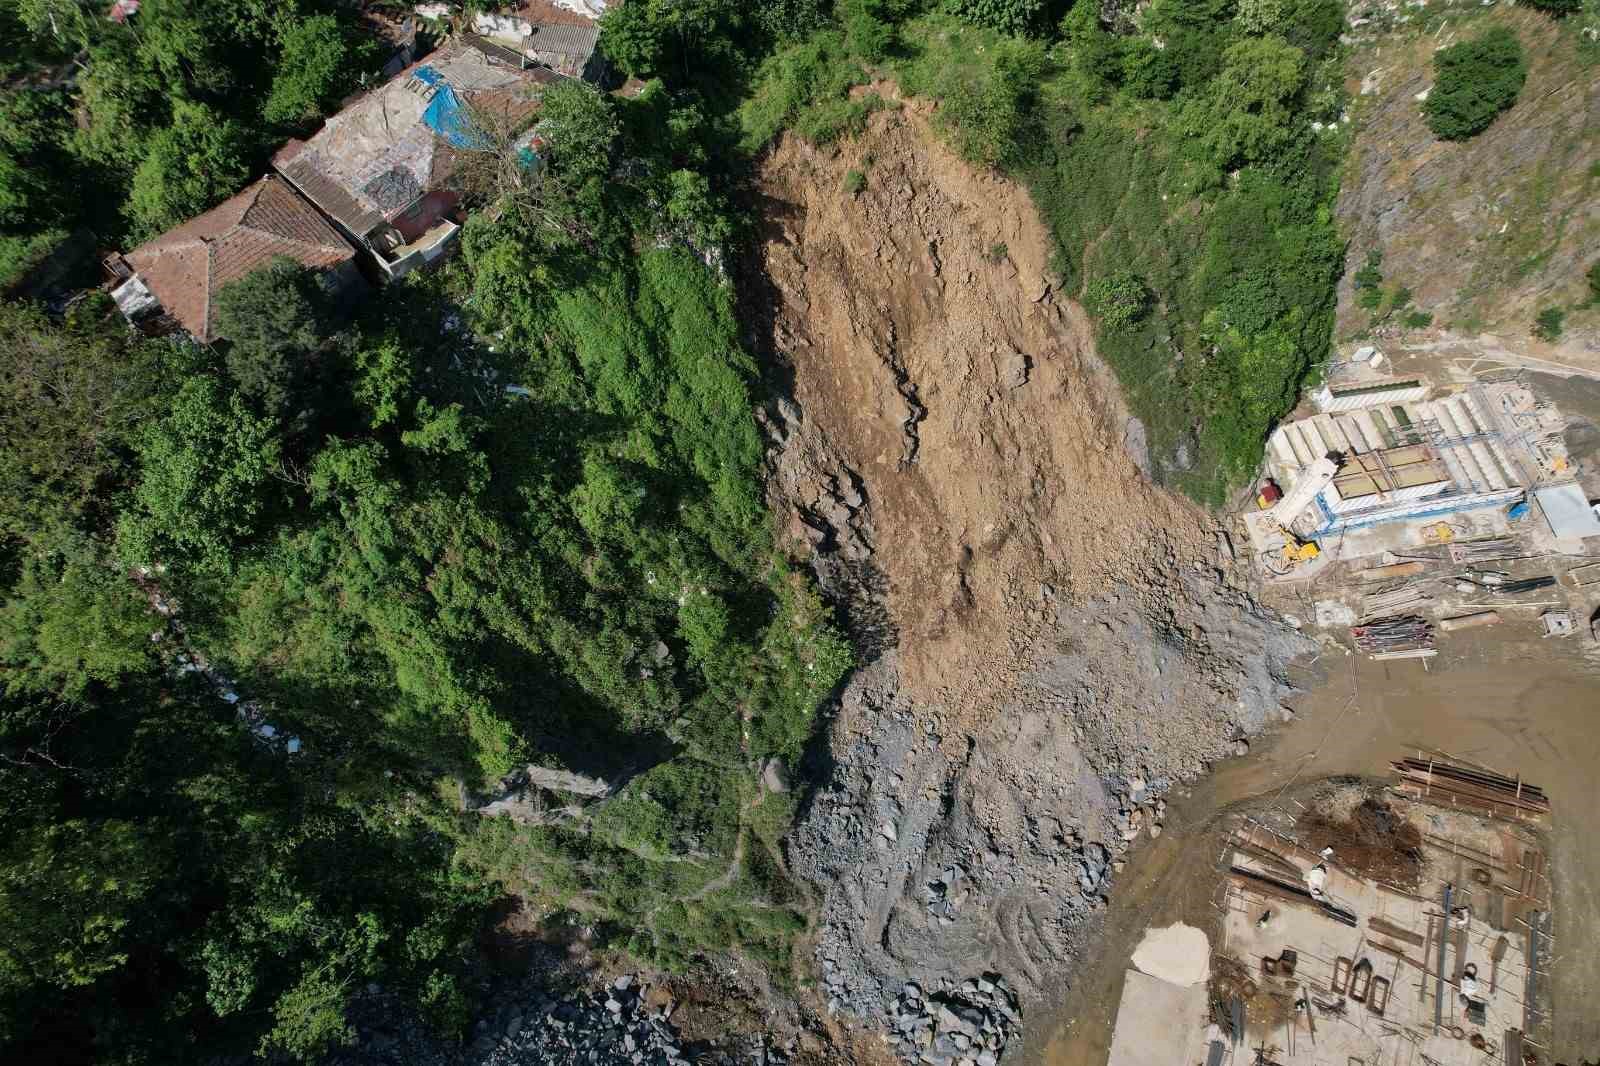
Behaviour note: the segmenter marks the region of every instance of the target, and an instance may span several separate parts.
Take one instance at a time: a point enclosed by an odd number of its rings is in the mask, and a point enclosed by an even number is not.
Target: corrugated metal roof
[[[1575,539],[1600,535],[1600,518],[1596,517],[1582,488],[1576,482],[1536,489],[1533,494],[1537,500],[1555,536],[1564,539],[1570,538]]]
[[[600,31],[596,23],[584,25],[550,24],[535,24],[524,42],[526,48],[535,51],[577,56],[585,60],[594,53]]]

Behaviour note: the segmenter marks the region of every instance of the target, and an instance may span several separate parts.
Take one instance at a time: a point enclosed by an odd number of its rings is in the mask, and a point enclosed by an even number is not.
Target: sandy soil
[[[1554,804],[1553,857],[1557,965],[1552,988],[1556,1062],[1592,1058],[1600,1046],[1600,1014],[1593,1005],[1600,990],[1600,955],[1586,948],[1600,932],[1600,850],[1592,845],[1593,815],[1600,807],[1600,676],[1560,644],[1529,639],[1531,632],[1509,626],[1451,642],[1429,673],[1412,663],[1376,663],[1330,654],[1323,664],[1331,676],[1297,703],[1299,717],[1250,757],[1221,764],[1187,799],[1169,806],[1169,832],[1137,854],[1111,900],[1094,956],[1080,961],[1080,979],[1048,1017],[1034,1019],[1026,1061],[1054,1066],[1103,1066],[1127,958],[1148,924],[1179,920],[1206,923],[1213,877],[1194,877],[1196,869],[1209,870],[1218,855],[1217,812],[1244,799],[1270,799],[1319,779],[1345,774],[1381,775],[1392,757],[1422,747],[1439,749],[1525,776],[1546,789]]]
[[[1080,307],[1049,293],[1049,240],[1021,187],[963,163],[929,131],[926,104],[906,103],[901,111],[874,116],[869,133],[839,150],[786,137],[762,167],[769,218],[778,219],[765,247],[765,272],[778,296],[777,344],[794,363],[793,399],[856,484],[852,509],[865,497],[872,512],[874,564],[886,579],[889,610],[900,640],[902,676],[914,699],[991,714],[1017,672],[1016,654],[1030,647],[1042,583],[1076,600],[1115,587],[1148,588],[1152,570],[1183,568],[1215,552],[1210,520],[1195,507],[1146,483],[1122,445],[1127,420],[1092,351],[1090,328]],[[791,531],[798,540],[807,535],[806,488],[791,502]],[[859,194],[845,188],[851,169],[867,178]]]

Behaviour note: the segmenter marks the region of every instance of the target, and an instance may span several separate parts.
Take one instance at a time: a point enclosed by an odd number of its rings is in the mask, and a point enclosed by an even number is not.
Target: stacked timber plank
[[[1363,595],[1362,617],[1364,621],[1416,611],[1431,601],[1431,597],[1420,582],[1412,581],[1390,586]]]
[[[1509,536],[1458,542],[1449,545],[1449,553],[1452,563],[1459,564],[1496,560],[1525,558],[1526,554],[1518,540]]]
[[[1539,787],[1480,768],[1425,758],[1407,758],[1391,763],[1392,769],[1398,779],[1397,790],[1422,800],[1490,816],[1521,821],[1540,821],[1549,816],[1550,801]]]

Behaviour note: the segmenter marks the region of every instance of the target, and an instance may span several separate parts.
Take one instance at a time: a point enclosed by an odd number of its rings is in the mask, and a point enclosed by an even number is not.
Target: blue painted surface
[[[1322,517],[1314,536],[1365,528],[1397,521],[1407,521],[1456,513],[1505,504],[1505,499],[1475,500],[1469,497],[1449,497],[1438,502],[1437,506],[1425,507],[1399,515],[1391,513],[1363,520],[1357,515],[1340,525],[1319,494],[1314,500]],[[1527,507],[1524,500],[1520,506]]]
[[[435,92],[422,116],[424,123],[444,138],[454,147],[462,149],[484,149],[491,146],[489,138],[475,127],[459,95],[436,69],[425,65],[415,71],[413,75],[428,85],[435,87]]]
[[[1524,518],[1528,513],[1529,509],[1529,505],[1526,500],[1522,500],[1511,506],[1507,511],[1507,517],[1512,520],[1518,520]]]

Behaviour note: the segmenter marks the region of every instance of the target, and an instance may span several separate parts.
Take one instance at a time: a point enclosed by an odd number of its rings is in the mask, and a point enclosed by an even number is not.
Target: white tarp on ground
[[[555,6],[579,14],[598,19],[603,14],[607,6],[607,0],[553,0]]]
[[[1149,929],[1130,960],[1140,971],[1176,986],[1184,987],[1204,983],[1209,975],[1209,941],[1203,930],[1180,923],[1161,929]]]
[[[1576,482],[1536,489],[1533,493],[1555,536],[1562,539],[1576,539],[1600,535],[1600,518],[1596,517],[1582,488]]]

